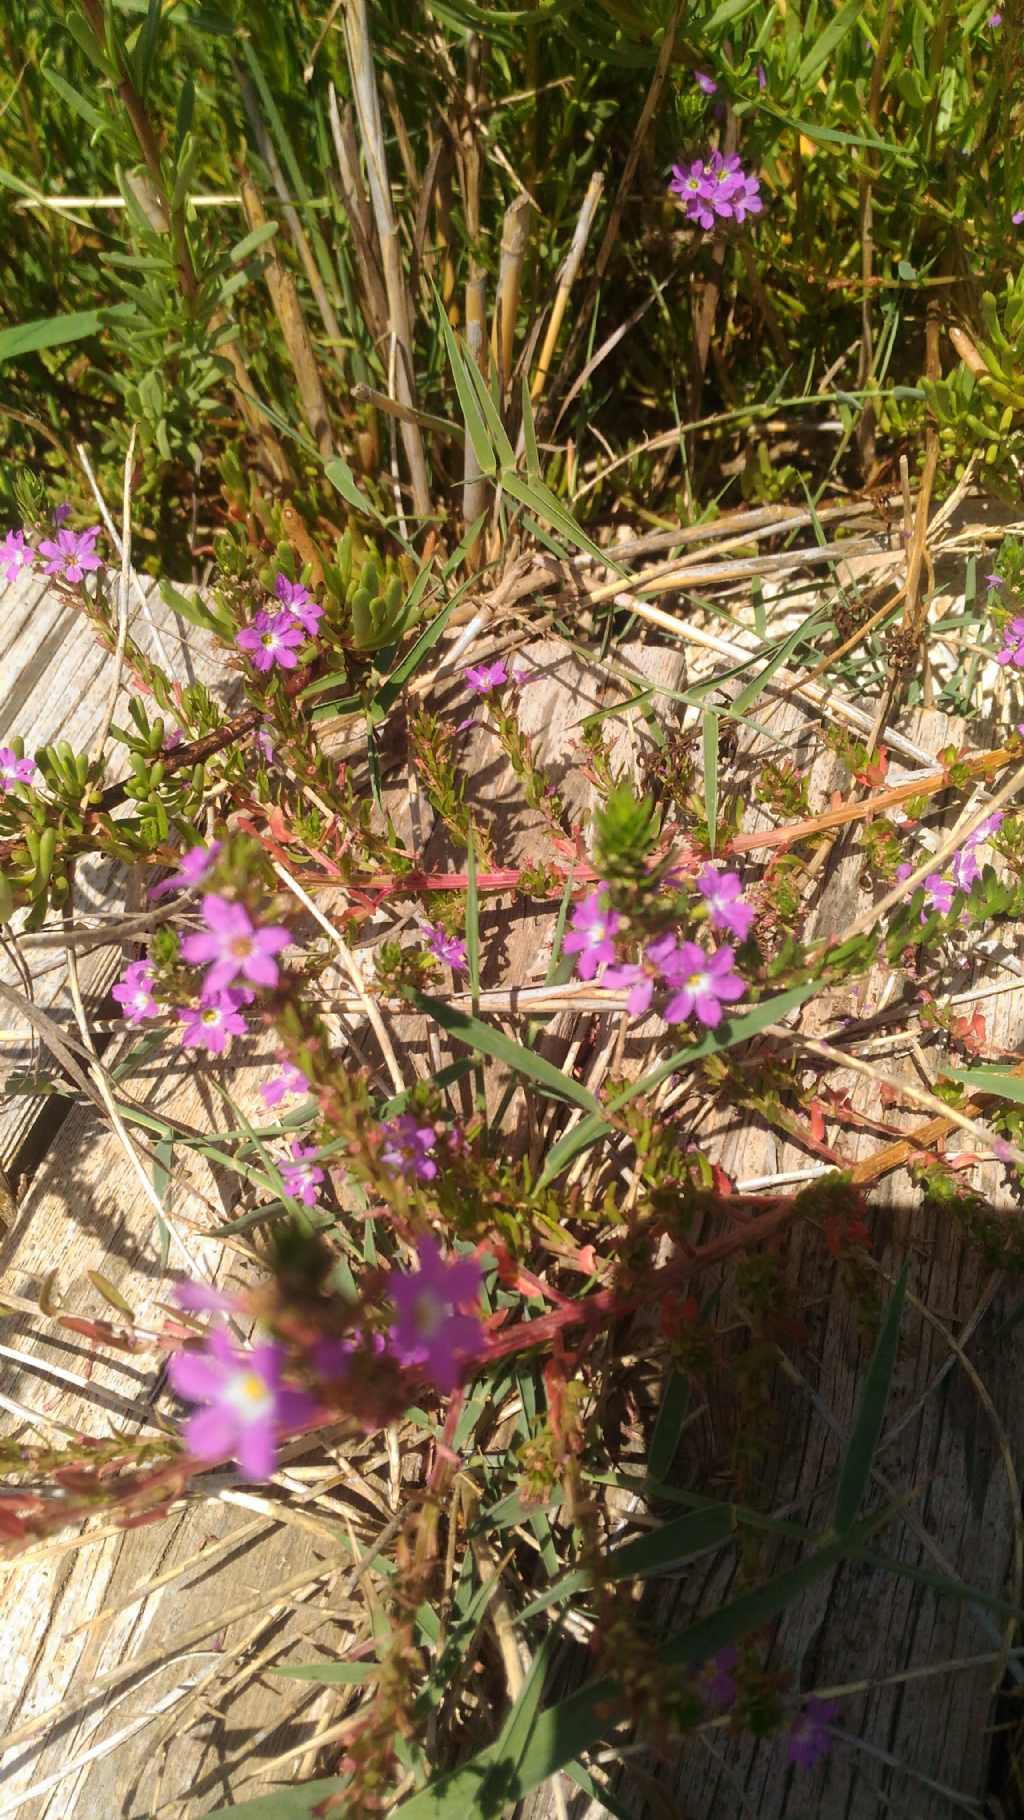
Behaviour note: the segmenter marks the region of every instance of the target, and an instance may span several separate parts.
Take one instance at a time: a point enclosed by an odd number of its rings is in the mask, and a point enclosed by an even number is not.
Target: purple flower
[[[709,96],[717,92],[717,84],[710,75],[703,71],[698,70],[694,72],[694,80],[703,93]]]
[[[593,979],[600,964],[615,961],[613,938],[620,925],[620,916],[608,906],[607,886],[600,884],[597,889],[580,902],[574,910],[570,932],[564,939],[563,948],[565,953],[577,953],[579,957],[575,969],[583,980]]]
[[[223,1053],[231,1035],[245,1035],[247,1028],[245,1020],[240,1014],[240,1006],[246,1002],[244,992],[229,989],[208,994],[205,990],[199,1007],[179,1009],[178,1015],[182,1024],[180,1040],[182,1046],[194,1046],[204,1048],[211,1054]]]
[[[467,971],[466,941],[447,934],[442,926],[424,925],[423,931],[427,946],[436,958],[449,966],[456,972]]]
[[[274,957],[287,946],[290,938],[287,930],[277,925],[256,928],[244,906],[213,893],[203,897],[202,910],[206,928],[186,937],[182,944],[182,954],[190,964],[201,965],[210,963],[204,979],[203,998],[231,985],[239,974],[256,985],[275,988],[279,979],[279,968]]]
[[[296,1066],[286,1061],[283,1066],[282,1073],[261,1087],[261,1095],[267,1107],[275,1107],[286,1096],[306,1093],[309,1085],[301,1070]]]
[[[52,521],[54,525],[58,529],[64,525],[71,513],[71,505],[67,502],[62,502],[54,507],[52,513]]]
[[[490,664],[471,665],[465,668],[463,674],[466,685],[473,693],[483,696],[489,695],[494,689],[504,686],[509,680],[508,670],[503,659]]]
[[[762,63],[758,63],[756,70],[759,91],[763,93],[767,89],[768,81],[765,67]]]
[[[160,1016],[161,1008],[153,996],[154,973],[151,963],[143,959],[130,964],[112,990],[112,997],[121,1005],[123,1014],[131,1025],[138,1025],[147,1019]]]
[[[716,1027],[722,1020],[722,1004],[733,1003],[744,995],[747,985],[732,969],[734,954],[732,947],[727,945],[708,953],[695,943],[681,944],[671,966],[670,984],[677,987],[665,1008],[664,1016],[667,1023],[681,1022],[696,1013],[698,1021],[710,1028]]]
[[[446,1395],[456,1387],[465,1360],[482,1345],[483,1329],[477,1315],[456,1312],[462,1304],[478,1299],[481,1279],[480,1265],[475,1258],[459,1258],[448,1264],[433,1237],[423,1237],[417,1246],[419,1267],[415,1274],[396,1269],[390,1273],[386,1284],[398,1317],[389,1334],[390,1350],[402,1367],[420,1367],[438,1392]]]
[[[312,637],[316,634],[324,609],[315,602],[302,584],[290,582],[284,574],[279,572],[275,584],[275,594],[292,615]]]
[[[436,1139],[435,1129],[429,1125],[420,1125],[414,1113],[402,1113],[381,1127],[381,1135],[385,1140],[380,1152],[380,1159],[389,1170],[402,1175],[412,1174],[417,1179],[427,1181],[434,1179],[438,1173],[438,1165],[433,1155]]]
[[[1014,225],[1020,225],[1024,220],[1024,208],[1014,210],[1011,216],[1011,220]]]
[[[1018,669],[1024,669],[1024,617],[1018,616],[1011,620],[1003,629],[1004,648],[995,655],[995,661],[1001,665],[1011,664]]]
[[[316,1146],[304,1146],[295,1138],[290,1147],[293,1162],[282,1162],[279,1167],[286,1194],[308,1206],[312,1206],[317,1202],[317,1187],[325,1181],[325,1174],[323,1170],[307,1160],[318,1155]]]
[[[177,1285],[174,1290],[174,1298],[182,1309],[189,1312],[239,1312],[242,1305],[238,1297],[227,1294],[199,1281],[188,1280]]]
[[[18,783],[31,783],[36,766],[34,760],[21,757],[11,747],[0,747],[0,790],[4,793],[12,793]]]
[[[926,908],[921,912],[920,923],[927,923],[929,910],[946,915],[951,908],[954,889],[954,884],[938,873],[933,873],[926,876],[923,882]],[[908,861],[897,867],[895,877],[901,881],[909,877],[914,869]]]
[[[221,843],[213,840],[208,848],[200,845],[193,846],[182,855],[178,871],[159,883],[150,890],[149,897],[154,900],[180,888],[193,888],[203,882],[215,863],[221,851]]]
[[[995,10],[988,17],[986,23],[989,28],[997,29],[1002,23],[1002,15],[1001,11]]]
[[[237,1349],[222,1331],[209,1334],[204,1352],[182,1351],[171,1356],[167,1369],[171,1385],[178,1396],[208,1406],[190,1417],[183,1433],[189,1451],[198,1460],[211,1463],[228,1456],[237,1458],[246,1477],[265,1480],[274,1470],[276,1428],[293,1428],[312,1419],[318,1405],[306,1393],[281,1386],[282,1351],[272,1342],[244,1351]]]
[[[9,585],[14,585],[19,571],[32,565],[35,553],[33,547],[21,529],[8,531],[0,545],[0,569]]]
[[[64,529],[58,530],[56,540],[48,539],[40,540],[39,553],[48,558],[44,568],[47,574],[58,575],[71,582],[81,582],[86,572],[98,570],[103,564],[95,552],[95,542],[102,528],[97,525],[79,533]]]
[[[627,1001],[627,1008],[632,1016],[644,1015],[650,1006],[656,985],[674,985],[680,982],[675,976],[680,950],[673,934],[669,932],[647,945],[643,964],[633,963],[607,968],[602,977],[602,986],[620,988],[626,986],[631,988]]]
[[[823,1701],[812,1695],[808,1700],[804,1708],[794,1719],[790,1727],[787,1754],[787,1761],[809,1771],[828,1752],[831,1742],[828,1727],[838,1713],[838,1705],[832,1701]]]
[[[718,219],[742,222],[746,214],[759,213],[763,207],[758,180],[744,172],[738,154],[731,154],[727,159],[716,149],[706,161],[696,160],[687,168],[674,164],[670,191],[682,199],[688,217],[706,231],[712,229]]]
[[[236,646],[250,653],[253,665],[258,671],[267,672],[276,664],[285,669],[294,669],[297,665],[297,650],[305,641],[305,634],[302,627],[290,613],[283,612],[273,616],[260,611],[248,627],[236,635]]]
[[[739,940],[746,939],[754,920],[754,909],[742,900],[742,886],[739,876],[734,872],[719,873],[715,867],[709,864],[704,867],[697,880],[697,889],[707,901],[711,926],[716,929],[727,929]]]
[[[255,735],[256,743],[265,759],[269,763],[274,759],[274,746],[270,731],[266,728],[258,728]]]
[[[988,593],[1000,588],[1004,585],[1004,578],[996,572],[988,574],[985,578]],[[1024,218],[1024,212],[1022,212],[1022,218]]]
[[[704,1664],[697,1678],[697,1691],[705,1704],[719,1711],[724,1711],[735,1703],[737,1691],[735,1672],[738,1662],[738,1650],[730,1645],[718,1652],[711,1660]]]
[[[959,890],[968,891],[982,872],[977,859],[977,847],[1000,828],[1004,817],[1001,812],[996,812],[979,825],[967,838],[959,852],[954,855],[951,866],[954,884]]]

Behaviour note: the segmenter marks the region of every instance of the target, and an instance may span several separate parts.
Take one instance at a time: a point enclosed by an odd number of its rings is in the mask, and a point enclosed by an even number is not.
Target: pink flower
[[[112,997],[121,1005],[123,1014],[131,1025],[137,1025],[148,1019],[161,1016],[161,1008],[153,996],[154,971],[151,964],[143,959],[130,964],[112,990]]]
[[[308,1093],[308,1083],[300,1068],[285,1061],[281,1074],[261,1087],[261,1095],[267,1107],[275,1107],[286,1096]]]
[[[1024,208],[1015,210],[1012,214],[1011,220],[1014,225],[1020,225],[1024,220]]]
[[[274,1342],[243,1351],[236,1348],[221,1330],[209,1334],[204,1352],[182,1351],[171,1356],[167,1373],[175,1393],[189,1401],[208,1405],[188,1419],[183,1434],[192,1456],[209,1464],[226,1457],[237,1458],[246,1477],[265,1480],[274,1470],[276,1429],[292,1429],[312,1419],[318,1405],[304,1392],[281,1385],[282,1351]]]
[[[240,1014],[240,1007],[246,1000],[243,991],[227,989],[211,994],[204,993],[201,1004],[194,1008],[181,1008],[178,1013],[182,1026],[180,1041],[182,1046],[204,1047],[211,1054],[223,1054],[230,1036],[246,1034],[247,1027],[245,1020]]]
[[[9,585],[13,585],[20,571],[25,568],[31,567],[35,553],[33,547],[21,529],[8,531],[0,545],[0,569]]]
[[[564,938],[563,952],[580,954],[575,968],[583,980],[593,979],[600,964],[615,961],[613,938],[620,925],[620,916],[609,907],[606,885],[599,884],[597,888],[578,904],[574,911],[569,934]]]
[[[310,636],[315,636],[324,610],[319,604],[315,602],[302,584],[290,582],[284,574],[279,572],[275,584],[275,594],[290,613],[305,629]]]
[[[188,1280],[175,1286],[174,1298],[182,1309],[192,1313],[215,1312],[241,1312],[243,1305],[239,1298],[217,1290],[202,1282]]]
[[[209,964],[204,980],[204,998],[231,985],[240,974],[255,985],[275,988],[279,982],[279,969],[274,957],[287,946],[290,938],[287,929],[274,925],[256,928],[244,906],[213,893],[203,897],[202,910],[206,928],[186,937],[182,943],[182,954],[191,965]]]
[[[977,859],[977,848],[993,833],[999,830],[1004,818],[1002,812],[996,812],[982,823],[967,838],[959,852],[954,855],[951,866],[954,883],[958,889],[967,891],[981,874],[981,868]]]
[[[256,743],[265,760],[269,763],[274,759],[274,746],[270,731],[266,728],[258,728],[255,737]]]
[[[506,664],[501,659],[491,664],[483,664],[466,667],[463,673],[467,687],[474,693],[484,696],[489,695],[494,689],[504,686],[509,680]]]
[[[739,940],[746,939],[754,920],[754,909],[742,900],[742,884],[736,872],[719,873],[716,867],[709,864],[704,867],[697,880],[697,889],[707,901],[711,926],[716,929],[727,929]]]
[[[828,1727],[840,1710],[835,1702],[821,1700],[812,1695],[808,1700],[803,1711],[796,1716],[790,1726],[787,1761],[809,1771],[830,1750],[831,1741]]]
[[[694,80],[703,93],[709,96],[717,92],[717,84],[710,75],[703,71],[698,70],[694,72]]]
[[[324,1171],[307,1160],[318,1155],[316,1146],[304,1146],[295,1138],[290,1147],[293,1162],[282,1162],[279,1167],[286,1194],[308,1206],[313,1206],[317,1199],[317,1189],[325,1180]]]
[[[483,1330],[477,1315],[456,1312],[464,1304],[478,1300],[481,1278],[480,1264],[474,1258],[459,1258],[447,1264],[435,1239],[424,1236],[417,1246],[419,1268],[414,1274],[397,1269],[390,1273],[386,1285],[398,1316],[388,1335],[391,1353],[404,1368],[418,1367],[442,1395],[454,1390],[467,1359],[482,1346]]]
[[[464,940],[448,935],[440,925],[435,926],[427,924],[423,930],[427,946],[436,958],[451,967],[454,972],[467,971],[466,944]]]
[[[95,542],[102,528],[97,525],[79,533],[64,529],[58,530],[56,540],[48,539],[40,540],[39,553],[48,558],[45,567],[46,574],[63,576],[68,582],[80,582],[87,571],[96,571],[103,565],[95,552]]]
[[[762,63],[758,63],[756,70],[759,91],[763,93],[766,89],[768,85],[767,73],[765,67]]]
[[[236,636],[236,646],[251,654],[252,663],[258,671],[267,672],[276,664],[285,669],[294,669],[298,665],[297,650],[305,641],[305,634],[302,627],[290,613],[284,611],[274,617],[260,611],[251,624]]]
[[[193,846],[182,855],[178,871],[152,888],[149,895],[153,901],[174,890],[194,888],[203,882],[214,865],[221,851],[221,843],[213,840],[208,848],[201,845]]]
[[[745,994],[746,984],[732,969],[734,950],[727,945],[708,953],[695,943],[682,943],[672,964],[670,982],[678,988],[666,1005],[664,1015],[667,1023],[682,1022],[695,1013],[699,1022],[710,1028],[716,1027],[722,1020],[722,1005],[735,1002]]]
[[[19,783],[30,784],[36,767],[35,761],[19,756],[12,747],[0,747],[0,792],[11,793]]]
[[[427,1181],[434,1179],[438,1173],[438,1166],[433,1154],[437,1134],[432,1126],[419,1123],[414,1113],[403,1113],[381,1127],[381,1136],[386,1140],[380,1151],[380,1159],[389,1170],[402,1175],[412,1174],[417,1179]]]
[[[1018,669],[1024,669],[1024,616],[1016,616],[1003,629],[1002,634],[1004,641],[1003,649],[995,655],[995,661],[1002,666],[1009,664]]]
[[[631,988],[627,1001],[627,1008],[632,1016],[645,1015],[650,1006],[655,988],[659,985],[669,986],[677,983],[674,971],[680,951],[674,935],[669,932],[647,945],[643,963],[626,964],[607,968],[602,977],[602,986],[620,988],[626,986]]]
[[[740,223],[748,213],[760,213],[763,207],[758,180],[744,172],[738,154],[723,155],[715,149],[706,161],[696,160],[686,168],[674,164],[670,191],[682,200],[689,219],[706,231],[715,227],[719,220],[735,219]]]

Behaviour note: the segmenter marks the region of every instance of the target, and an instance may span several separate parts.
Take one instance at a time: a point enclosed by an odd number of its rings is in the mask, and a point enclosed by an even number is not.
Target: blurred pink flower
[[[464,1304],[478,1301],[481,1278],[481,1268],[475,1258],[459,1258],[447,1263],[436,1240],[426,1236],[418,1241],[418,1271],[393,1270],[387,1278],[387,1289],[397,1311],[397,1319],[390,1331],[389,1348],[401,1366],[419,1368],[438,1391],[445,1395],[455,1388],[466,1360],[481,1347],[484,1331],[477,1315],[457,1312]]]
[[[273,925],[256,928],[243,905],[215,894],[206,894],[201,907],[206,928],[187,936],[182,943],[182,956],[192,965],[209,965],[204,980],[204,995],[225,989],[240,975],[257,985],[272,988],[278,985],[279,969],[274,957],[288,945],[290,938],[285,927]]]

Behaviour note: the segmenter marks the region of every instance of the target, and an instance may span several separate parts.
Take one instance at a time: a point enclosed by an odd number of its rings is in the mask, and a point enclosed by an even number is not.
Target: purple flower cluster
[[[254,668],[261,672],[269,672],[275,665],[290,671],[298,665],[298,652],[307,636],[314,637],[324,612],[301,584],[291,582],[284,574],[279,572],[275,584],[275,593],[282,607],[276,612],[260,610],[248,626],[236,635],[236,645],[250,655]]]
[[[681,1023],[695,1014],[699,1022],[713,1029],[722,1021],[722,1006],[737,1001],[746,991],[745,981],[733,971],[734,950],[728,945],[708,952],[694,942],[679,943],[670,931],[646,946],[643,963],[628,963],[607,969],[601,983],[609,987],[630,986],[627,1008],[632,1015],[643,1015],[648,1010],[656,988],[670,993],[663,1012],[666,1023]]]
[[[36,767],[35,761],[18,755],[12,747],[0,747],[0,792],[11,793],[19,783],[30,784]]]
[[[451,967],[454,972],[462,972],[467,970],[466,942],[463,940],[447,934],[441,925],[424,925],[423,932],[427,946],[435,958]]]
[[[721,220],[733,220],[741,224],[748,214],[759,214],[763,208],[759,180],[744,171],[738,154],[723,155],[715,149],[706,160],[696,160],[687,167],[673,164],[670,191],[682,200],[688,218],[708,232]]]

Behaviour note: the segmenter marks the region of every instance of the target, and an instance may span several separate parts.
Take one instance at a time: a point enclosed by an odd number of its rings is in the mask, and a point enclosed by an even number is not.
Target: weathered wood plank
[[[28,755],[61,737],[77,751],[88,751],[103,724],[113,673],[113,657],[101,646],[85,616],[63,602],[48,581],[23,572],[13,585],[0,588],[0,744],[21,735]],[[0,1022],[0,1179],[14,1170],[37,1121],[54,1110],[45,1095],[18,1092],[2,1097],[3,1081],[38,1066],[46,1073],[53,1071],[45,1052],[40,1052],[29,1023],[4,1009]],[[131,635],[142,649],[159,659],[159,640],[171,654],[189,650],[188,678],[204,681],[225,702],[238,690],[222,650],[167,608],[155,588],[148,588],[148,616],[133,595],[128,619]],[[125,909],[127,872],[113,862],[94,855],[81,863],[76,870],[76,910],[83,915]],[[74,1030],[64,951],[35,949],[27,958],[36,1006]],[[104,948],[85,955],[80,968],[84,1000],[88,1010],[97,1010],[124,963],[120,949]],[[0,979],[20,992],[25,984],[11,954],[0,952]],[[127,770],[123,747],[114,743],[108,755],[114,780]],[[123,721],[134,681],[126,669],[115,719]]]

